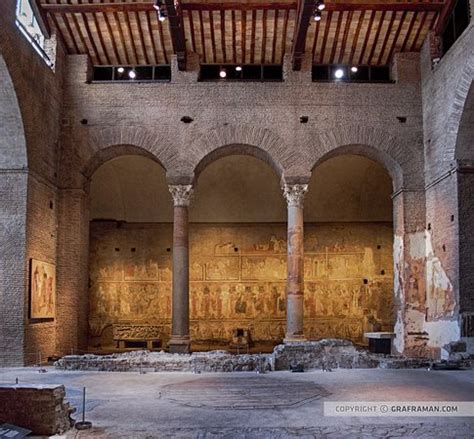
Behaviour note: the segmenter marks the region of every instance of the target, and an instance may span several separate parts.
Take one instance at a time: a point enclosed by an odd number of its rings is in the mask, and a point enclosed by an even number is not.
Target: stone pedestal
[[[175,353],[188,353],[190,349],[189,324],[189,239],[188,216],[188,208],[193,190],[191,185],[173,185],[169,187],[174,203],[173,249],[173,274],[172,297],[172,334],[169,343],[169,351]]]
[[[305,340],[303,329],[304,305],[304,255],[303,232],[303,207],[304,197],[307,191],[308,185],[304,184],[296,184],[283,186],[284,195],[288,206],[288,230],[287,263],[287,284],[286,288],[287,298],[287,326],[286,330],[285,343]]]

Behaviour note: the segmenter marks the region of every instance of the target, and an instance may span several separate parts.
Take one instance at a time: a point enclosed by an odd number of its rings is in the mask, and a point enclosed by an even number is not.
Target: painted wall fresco
[[[249,329],[254,342],[273,343],[283,338],[285,332],[286,224],[232,224],[227,225],[193,224],[190,230],[190,301],[191,335],[193,342],[206,344],[229,343],[236,328]],[[305,224],[305,333],[308,338],[340,337],[361,341],[363,331],[376,329],[391,330],[393,326],[393,297],[392,226],[385,223],[342,223],[338,224]],[[91,222],[90,284],[90,327],[91,345],[113,345],[113,334],[133,338],[146,337],[168,339],[170,332],[171,306],[171,270],[172,226],[168,224],[130,224],[110,222]]]

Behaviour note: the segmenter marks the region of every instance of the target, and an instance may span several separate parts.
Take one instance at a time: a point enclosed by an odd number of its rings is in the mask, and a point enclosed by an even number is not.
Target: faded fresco
[[[286,305],[285,292],[287,267],[286,260],[286,224],[219,225],[195,224],[190,227],[190,303],[191,335],[193,342],[208,345],[229,343],[236,328],[249,329],[253,342],[273,344],[284,338]],[[393,330],[393,304],[392,229],[390,224],[380,223],[308,224],[305,229],[305,291],[304,298],[305,320],[305,334],[308,338],[341,337],[361,342],[364,330]],[[171,266],[172,226],[168,224],[123,224],[111,222],[91,222],[90,285],[90,328],[91,344],[103,346],[113,345],[115,337],[135,339],[144,338],[169,339],[171,315]]]
[[[30,317],[34,319],[55,318],[55,313],[56,278],[55,266],[51,264],[33,259],[31,259],[30,286]]]

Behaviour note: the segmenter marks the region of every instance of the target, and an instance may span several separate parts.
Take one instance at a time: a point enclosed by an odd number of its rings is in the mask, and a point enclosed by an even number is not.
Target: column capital
[[[193,185],[169,185],[169,190],[173,199],[174,206],[185,206],[185,207],[189,206],[193,193]]]
[[[293,206],[303,208],[304,200],[306,194],[308,190],[308,184],[283,184],[282,188],[284,197],[288,205],[288,207]]]

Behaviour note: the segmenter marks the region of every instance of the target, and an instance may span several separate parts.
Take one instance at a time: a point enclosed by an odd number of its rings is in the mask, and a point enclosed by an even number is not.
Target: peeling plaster
[[[429,336],[429,340],[428,347],[441,348],[441,359],[446,359],[449,357],[449,353],[444,349],[442,349],[443,346],[453,341],[459,340],[461,335],[459,323],[455,320],[441,320],[433,322],[425,322],[425,329]]]
[[[439,258],[435,256],[432,244],[430,232],[425,231],[426,241],[426,269],[427,303],[427,320],[431,321],[453,316],[456,303],[454,295],[454,289],[452,284],[445,271]]]
[[[398,307],[395,326],[394,329],[396,336],[393,342],[393,346],[398,353],[403,353],[405,345],[404,324],[404,313],[402,304],[404,303],[403,286],[403,247],[404,249],[403,241],[403,237],[395,234],[393,248],[394,270],[394,304]]]

